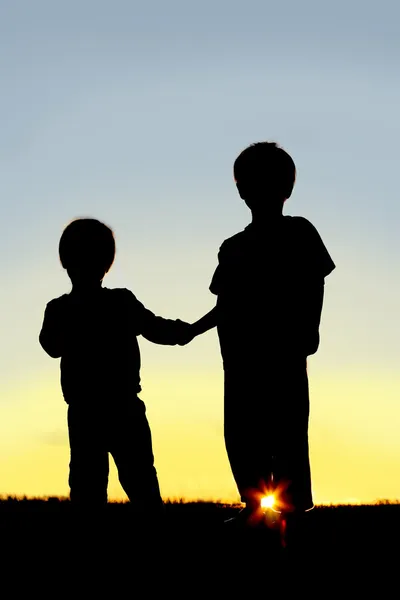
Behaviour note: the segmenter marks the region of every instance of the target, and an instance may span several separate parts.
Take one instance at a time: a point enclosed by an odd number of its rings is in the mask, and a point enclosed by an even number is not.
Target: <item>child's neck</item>
[[[83,282],[77,282],[73,283],[72,288],[72,292],[82,294],[86,294],[98,291],[102,288],[102,281],[87,281]]]
[[[252,224],[256,226],[265,225],[269,223],[275,222],[283,217],[282,208],[281,206],[274,210],[262,211],[258,211],[252,210]]]

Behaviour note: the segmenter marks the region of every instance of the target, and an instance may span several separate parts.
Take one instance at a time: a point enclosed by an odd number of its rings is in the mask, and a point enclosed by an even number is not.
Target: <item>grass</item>
[[[267,574],[274,574],[271,581],[299,582],[300,574],[307,586],[312,582],[316,587],[322,576],[333,586],[340,580],[368,588],[373,578],[378,579],[383,586],[398,572],[390,566],[399,560],[400,504],[383,501],[370,505],[318,506],[306,516],[304,535],[298,550],[291,553],[280,548],[278,534],[274,531],[243,531],[230,528],[223,522],[238,513],[239,506],[208,502],[166,502],[164,525],[154,530],[135,513],[129,503],[110,503],[103,515],[89,515],[79,527],[68,500],[55,498],[41,499],[19,499],[10,497],[0,500],[0,533],[3,567],[23,569],[34,566],[46,571],[48,577],[68,564],[69,582],[75,570],[83,567],[86,575],[91,564],[97,571],[90,581],[99,583],[102,570],[97,568],[102,562],[110,580],[116,577],[121,582],[121,574],[134,578],[151,572],[155,575],[148,580],[152,585],[169,583],[179,587],[209,585],[215,586],[219,582],[226,591],[228,582],[236,592],[241,585],[264,582]]]

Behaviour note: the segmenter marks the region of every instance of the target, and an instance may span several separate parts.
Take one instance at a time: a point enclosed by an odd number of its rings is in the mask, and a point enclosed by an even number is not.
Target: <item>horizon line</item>
[[[314,508],[333,507],[360,506],[361,507],[389,505],[400,505],[400,499],[387,499],[383,498],[370,502],[365,502],[354,500],[343,502],[323,502],[314,504]],[[241,507],[244,505],[239,501],[225,501],[221,499],[191,499],[179,497],[169,497],[162,500],[166,504],[211,504],[235,508],[236,507]],[[35,496],[4,494],[0,494],[0,502],[24,502],[28,501],[53,502],[70,502],[69,496],[53,496],[49,495]],[[129,500],[110,498],[107,504],[130,504]]]

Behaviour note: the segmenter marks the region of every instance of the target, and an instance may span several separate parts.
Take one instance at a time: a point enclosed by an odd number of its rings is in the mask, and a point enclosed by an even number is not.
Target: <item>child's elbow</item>
[[[315,354],[318,350],[320,342],[320,338],[319,333],[316,333],[313,337],[308,340],[307,347],[307,353],[306,351],[307,356],[310,356]]]
[[[40,333],[39,340],[40,344],[43,349],[50,357],[55,358],[60,358],[62,353],[61,354],[61,349],[47,340],[45,336],[41,334]]]

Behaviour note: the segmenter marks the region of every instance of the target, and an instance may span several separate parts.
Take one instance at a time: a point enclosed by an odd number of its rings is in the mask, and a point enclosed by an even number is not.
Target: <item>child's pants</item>
[[[118,472],[119,480],[130,501],[137,507],[147,510],[161,508],[162,502],[154,461],[150,428],[146,416],[144,403],[137,397],[128,402],[110,407],[100,404],[89,407],[76,404],[68,407],[68,423],[71,455],[69,481],[71,503],[83,505],[99,506],[106,503],[109,469],[109,453],[113,456]]]
[[[226,447],[231,467],[242,501],[251,506],[258,506],[262,496],[274,493],[277,502],[276,509],[284,511],[307,510],[313,507],[308,445],[309,394],[306,359],[289,360],[285,357],[280,364],[276,361],[262,365],[249,362],[246,369],[243,363],[236,369],[225,369],[225,412],[224,427]]]

